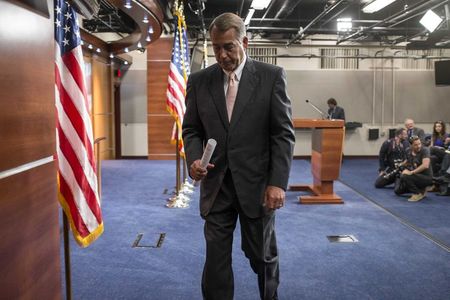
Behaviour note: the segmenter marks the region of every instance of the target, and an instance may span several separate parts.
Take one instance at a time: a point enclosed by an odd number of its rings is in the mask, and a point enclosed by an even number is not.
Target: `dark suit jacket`
[[[200,211],[204,217],[208,214],[220,188],[226,171],[230,170],[241,207],[246,215],[252,218],[263,216],[265,212],[263,207],[265,187],[271,185],[286,189],[287,186],[295,139],[291,115],[291,104],[286,92],[286,80],[284,70],[279,67],[254,61],[247,58],[240,81],[231,121],[228,121],[225,99],[223,72],[219,65],[215,64],[190,76],[187,84],[186,109],[183,125],[183,137],[188,167],[196,160],[201,158],[204,145],[210,137],[218,142],[211,161],[215,166],[201,182]]]
[[[345,112],[343,108],[339,106],[335,106],[334,111],[332,110],[334,109],[329,109],[328,111],[329,119],[340,119],[345,121]]]
[[[418,136],[422,143],[423,145],[425,142],[425,134],[423,129],[416,127],[415,126],[412,130],[412,136]],[[408,136],[409,138],[409,132],[407,129]]]

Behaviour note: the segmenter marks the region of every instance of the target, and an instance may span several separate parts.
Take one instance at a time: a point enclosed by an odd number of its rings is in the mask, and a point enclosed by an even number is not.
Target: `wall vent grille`
[[[320,51],[321,57],[320,64],[321,62],[320,69],[359,69],[359,60],[357,57],[359,54],[359,49],[355,48],[321,48]]]
[[[277,56],[276,58],[277,52],[277,48],[273,47],[248,47],[247,50],[247,55],[253,59],[259,61],[275,65],[277,64]]]
[[[408,58],[402,60],[402,69],[413,70],[434,70],[434,62],[440,59],[422,59]],[[405,55],[412,56],[416,56],[417,58],[421,58],[427,56],[434,56],[438,57],[441,56],[445,56],[445,49],[430,49],[428,50],[407,50]]]

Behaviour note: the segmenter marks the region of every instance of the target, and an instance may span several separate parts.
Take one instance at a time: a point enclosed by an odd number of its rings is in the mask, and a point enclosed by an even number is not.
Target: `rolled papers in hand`
[[[212,139],[209,139],[206,146],[202,157],[200,162],[200,166],[203,168],[205,168],[207,167],[209,163],[213,153],[217,144],[216,140]],[[193,186],[198,186],[199,181],[194,180],[193,184],[195,185]]]

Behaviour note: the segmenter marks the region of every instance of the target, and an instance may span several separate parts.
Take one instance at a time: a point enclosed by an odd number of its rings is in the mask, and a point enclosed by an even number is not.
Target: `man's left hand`
[[[407,169],[406,169],[402,171],[402,174],[407,175],[413,175],[412,171],[411,171]]]
[[[265,193],[265,197],[264,202],[266,208],[269,209],[273,210],[278,209],[284,206],[285,198],[285,191],[282,189],[278,187],[274,186],[267,186]]]

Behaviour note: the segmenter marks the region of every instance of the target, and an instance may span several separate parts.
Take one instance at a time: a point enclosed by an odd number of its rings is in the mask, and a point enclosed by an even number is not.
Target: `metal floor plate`
[[[136,238],[132,246],[132,248],[161,248],[163,242],[165,237],[166,233],[152,234],[147,234],[139,233]]]
[[[327,236],[328,240],[333,243],[354,243],[358,242],[358,239],[353,235],[329,235],[331,236]]]

